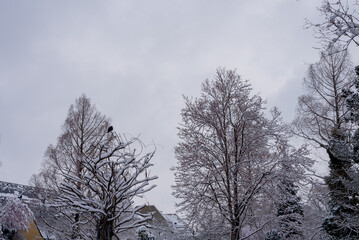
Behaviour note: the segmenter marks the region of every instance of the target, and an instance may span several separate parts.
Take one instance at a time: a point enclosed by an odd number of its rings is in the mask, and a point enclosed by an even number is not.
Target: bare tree
[[[83,95],[77,99],[75,105],[70,106],[67,117],[63,126],[61,135],[59,137],[56,145],[49,145],[45,153],[45,158],[43,162],[43,166],[39,174],[33,176],[30,182],[36,186],[48,189],[57,190],[63,178],[62,174],[74,173],[81,176],[83,168],[81,161],[82,158],[87,158],[95,156],[98,152],[97,146],[106,136],[107,130],[110,125],[109,119],[98,111],[91,101],[86,95]]]
[[[142,156],[136,154],[135,149],[131,149],[130,145],[134,143],[135,139],[125,143],[119,136],[110,144],[102,144],[98,146],[99,150],[98,156],[91,158],[83,158],[80,160],[86,174],[81,177],[72,173],[64,174],[64,180],[61,184],[60,189],[60,196],[55,200],[55,204],[50,205],[61,211],[75,211],[87,217],[87,221],[82,221],[79,225],[79,229],[81,234],[81,238],[86,239],[110,240],[114,238],[120,239],[118,234],[132,228],[137,227],[149,220],[151,216],[136,218],[135,217],[143,206],[133,207],[133,199],[152,189],[154,185],[148,186],[150,181],[156,179],[156,176],[149,176],[147,169],[153,165],[149,162],[153,156],[154,152],[149,153]],[[96,225],[96,233],[95,237],[91,232],[86,232],[87,228],[83,229],[83,225],[87,225],[93,220]]]
[[[204,216],[205,212],[213,211],[215,216],[221,216],[224,221],[222,227],[223,231],[228,232],[232,240],[237,240],[243,237],[242,229],[245,225],[248,210],[259,195],[263,187],[271,178],[271,174],[274,170],[277,162],[275,157],[272,153],[279,133],[283,130],[278,111],[273,110],[269,119],[264,114],[264,101],[257,95],[252,95],[250,84],[242,79],[235,71],[222,69],[218,69],[213,81],[206,80],[202,85],[202,94],[200,98],[194,99],[185,98],[185,107],[182,111],[182,123],[179,129],[179,136],[182,140],[175,149],[178,164],[174,167],[176,183],[173,194],[182,201],[177,205],[192,224],[199,228],[201,220],[197,216]]]
[[[60,191],[60,185],[64,179],[64,175],[73,175],[81,178],[86,174],[86,170],[83,165],[83,159],[93,158],[98,155],[99,151],[98,146],[101,142],[105,141],[106,145],[114,139],[107,134],[107,130],[110,125],[109,119],[105,116],[101,114],[91,102],[89,98],[83,95],[76,100],[75,104],[70,106],[67,117],[63,126],[61,135],[59,137],[56,145],[49,145],[46,151],[42,169],[39,174],[32,176],[30,183],[40,189],[46,189],[51,191],[41,191],[43,198],[50,202]],[[71,212],[65,212],[68,214],[65,219],[69,222],[62,224],[70,226],[65,230],[71,230],[73,239],[78,238],[79,230],[76,228],[82,217],[79,213]],[[82,185],[77,186],[79,191],[84,190]]]
[[[309,27],[314,27],[317,37],[325,48],[329,49],[338,43],[341,44],[341,50],[346,50],[351,43],[353,43],[357,46],[359,46],[359,17],[358,13],[359,5],[357,0],[337,0],[333,1],[329,0],[324,0],[319,10],[325,18],[325,19],[322,23],[316,24],[308,22]]]
[[[306,90],[306,94],[299,97],[296,117],[293,123],[293,133],[302,138],[311,142],[316,146],[327,148],[329,139],[340,131],[349,127],[345,119],[348,111],[346,108],[345,98],[343,96],[343,90],[350,87],[353,83],[354,75],[349,55],[346,51],[342,51],[331,54],[321,52],[320,61],[314,64],[309,65],[307,75],[304,79],[304,86]]]

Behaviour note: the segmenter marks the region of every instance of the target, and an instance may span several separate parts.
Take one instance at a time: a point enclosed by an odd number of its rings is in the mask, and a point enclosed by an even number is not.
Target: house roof
[[[45,224],[41,221],[40,214],[46,218],[46,211],[43,210],[39,204],[41,197],[37,188],[20,184],[5,182],[0,180],[0,213],[2,208],[5,204],[8,198],[12,198],[21,197],[24,202],[26,202],[34,214],[35,219],[37,219],[36,224],[35,221],[30,224],[29,233],[25,231],[20,231],[18,237],[23,240],[20,236],[25,236],[25,239],[31,239],[35,239],[29,236],[34,235],[38,239],[44,239],[40,236],[45,232],[43,231]]]
[[[22,196],[22,198],[26,201],[34,200],[38,200],[39,198],[36,191],[36,188],[33,187],[20,184],[12,183],[1,181],[0,182],[0,205],[4,204],[7,198],[12,197],[17,197]]]
[[[145,206],[139,210],[139,213],[146,214],[152,214],[152,218],[149,222],[150,225],[159,225],[157,224],[164,225],[168,225],[167,219],[165,217],[154,205],[147,205]]]
[[[38,197],[37,193],[36,188],[33,187],[20,184],[5,182],[4,181],[0,181],[0,211],[2,207],[6,202],[8,198],[12,198],[21,197],[26,202],[38,201]],[[28,231],[24,230],[25,231],[20,231],[15,235],[14,239],[38,239],[40,240],[44,238],[42,236],[35,221],[31,221]]]
[[[39,220],[36,225],[40,228],[39,230],[45,236],[51,235],[51,232],[48,232],[46,226],[41,219],[44,218],[49,222],[54,221],[53,217],[49,215],[47,211],[40,207],[38,203],[42,198],[39,193],[39,189],[29,186],[1,181],[0,182],[0,211],[7,198],[12,197],[18,197],[21,195],[23,200],[28,203],[29,207],[34,211],[35,217]],[[181,218],[176,214],[164,214],[160,211],[153,205],[147,205],[140,209],[139,212],[145,215],[150,214],[152,215],[152,219],[148,221],[148,227],[154,229],[173,229],[170,231],[181,232],[187,228],[187,226]],[[43,218],[37,218],[40,214]]]
[[[185,230],[187,227],[186,223],[176,214],[164,214],[164,216],[169,223],[171,223],[174,228],[178,230]]]

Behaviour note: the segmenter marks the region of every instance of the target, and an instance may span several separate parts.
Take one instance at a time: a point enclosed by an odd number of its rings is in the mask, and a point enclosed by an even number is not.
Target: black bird
[[[111,132],[112,130],[113,132],[113,126],[110,126],[108,129],[107,133]]]

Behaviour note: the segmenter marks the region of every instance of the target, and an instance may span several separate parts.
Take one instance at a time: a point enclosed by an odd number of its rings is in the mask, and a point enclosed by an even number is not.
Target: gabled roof
[[[38,200],[37,191],[36,193],[36,188],[29,186],[1,181],[0,182],[0,204],[3,204],[6,199],[10,197],[17,197],[22,196],[22,199],[26,200]]]
[[[159,224],[165,226],[163,225],[167,226],[168,224],[167,220],[163,214],[153,205],[148,205],[146,206],[145,206],[139,210],[139,213],[146,214],[152,214],[152,218],[149,222],[150,225],[154,225],[155,226]]]

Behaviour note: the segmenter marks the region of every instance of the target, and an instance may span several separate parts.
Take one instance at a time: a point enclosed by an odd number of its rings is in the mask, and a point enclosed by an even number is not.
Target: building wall
[[[41,235],[36,225],[35,221],[32,221],[30,224],[28,231],[24,230],[19,231],[15,236],[14,240],[44,240],[44,239]]]

